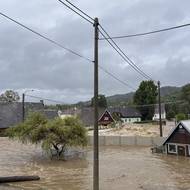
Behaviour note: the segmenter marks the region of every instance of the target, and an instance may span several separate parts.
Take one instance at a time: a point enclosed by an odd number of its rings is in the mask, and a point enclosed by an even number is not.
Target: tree
[[[188,85],[183,86],[181,92],[181,98],[188,102],[190,105],[190,84],[186,84]]]
[[[98,97],[98,106],[104,108],[108,107],[107,106],[107,101],[105,95],[100,94]],[[91,100],[91,106],[95,105],[94,104],[94,96]]]
[[[175,118],[175,112],[173,110],[169,110],[166,114],[166,118],[169,120]]]
[[[176,115],[176,119],[178,123],[179,121],[187,119],[186,115],[184,113],[180,113]]]
[[[0,96],[0,101],[5,102],[15,102],[19,101],[20,98],[18,93],[12,90],[8,90],[6,91],[2,94]]]
[[[139,86],[139,87],[135,93],[134,98],[133,100],[136,105],[140,105],[155,104],[156,102],[156,98],[158,93],[157,91],[157,87],[154,83],[154,82],[150,80],[148,81],[142,81]],[[140,111],[142,115],[142,119],[145,120],[151,120],[154,113],[154,106],[141,106],[143,107],[139,107],[139,111]]]
[[[10,138],[17,139],[24,143],[41,144],[43,150],[44,150],[52,156],[57,156],[58,159],[59,157],[64,156],[65,150],[66,152],[67,147],[78,146],[85,146],[87,143],[87,139],[86,130],[81,123],[78,118],[73,117],[69,117],[64,119],[56,118],[52,120],[48,120],[41,114],[36,112],[34,113],[30,113],[28,117],[24,122],[19,124],[14,127],[7,129],[7,133]]]

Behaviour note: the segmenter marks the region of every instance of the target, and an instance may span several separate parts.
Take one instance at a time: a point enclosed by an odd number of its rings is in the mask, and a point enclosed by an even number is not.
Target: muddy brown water
[[[186,190],[190,189],[190,158],[151,154],[150,147],[138,147],[129,146],[125,147],[100,147],[100,190],[178,190]],[[92,190],[92,148],[87,148],[87,155],[85,159],[73,159],[66,161],[50,160],[44,155],[39,147],[23,145],[17,142],[11,141],[6,138],[0,138],[0,176],[25,175],[38,175],[41,177],[41,181],[26,182],[9,184],[10,186],[0,186],[0,190],[15,190],[14,189],[33,190]]]

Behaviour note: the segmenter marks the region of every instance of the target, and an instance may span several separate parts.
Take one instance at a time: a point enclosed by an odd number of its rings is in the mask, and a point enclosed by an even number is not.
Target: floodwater
[[[152,154],[149,147],[136,147],[129,146],[125,147],[104,147],[100,148],[100,190],[186,190],[190,189],[190,158],[170,156],[164,155]],[[6,138],[0,138],[0,176],[27,175],[39,175],[42,179],[39,181],[26,182],[18,183],[13,183],[8,187],[0,186],[0,189],[12,189],[14,187],[25,190],[92,190],[92,158],[93,157],[91,148],[87,148],[87,157],[84,159],[73,159],[66,161],[50,160],[44,155],[39,147],[23,145],[17,142],[11,141]]]

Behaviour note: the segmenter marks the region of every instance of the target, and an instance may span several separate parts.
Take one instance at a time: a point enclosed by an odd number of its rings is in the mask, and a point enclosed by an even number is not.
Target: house
[[[81,109],[79,115],[78,115],[82,122],[85,126],[90,127],[94,125],[94,108],[90,107],[85,107]],[[98,111],[98,118],[100,118],[105,111],[105,109],[103,108],[99,108]]]
[[[177,126],[172,130],[170,134],[166,139],[163,144],[164,150],[166,154],[177,155],[186,156],[190,156],[190,120],[185,120],[180,122],[179,122]]]
[[[120,118],[123,123],[127,123],[140,122],[142,117],[139,111],[136,109],[132,107],[124,107],[122,108],[106,108],[108,109],[103,108],[99,108],[98,111],[99,125],[108,125],[115,121],[114,117],[116,117]],[[79,116],[85,126],[93,126],[94,124],[94,108],[90,107],[84,107],[86,108],[82,108],[78,116]]]
[[[115,121],[110,112],[106,109],[101,116],[100,116],[98,121],[99,125],[103,125],[106,126],[114,122]]]
[[[46,118],[50,119],[54,119],[54,118],[58,117],[58,111],[56,110],[45,109],[43,110],[38,110],[42,112],[41,113],[45,115],[46,117]]]
[[[155,105],[154,114],[152,120],[155,121],[159,121],[159,105],[157,104]],[[166,119],[166,115],[165,104],[161,104],[161,119],[164,120]]]
[[[79,109],[75,107],[74,108],[70,108],[63,111],[59,110],[58,113],[59,117],[63,119],[66,117],[78,116],[80,112],[80,109]]]
[[[141,120],[142,115],[141,114],[136,108],[132,107],[120,107],[118,108],[108,108],[108,112],[111,113],[112,116],[116,116],[120,118],[123,123],[129,123],[140,122]]]

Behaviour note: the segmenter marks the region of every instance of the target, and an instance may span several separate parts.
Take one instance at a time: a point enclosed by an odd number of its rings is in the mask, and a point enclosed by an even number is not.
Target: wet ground
[[[127,190],[125,189],[134,190],[186,190],[190,189],[190,158],[161,155],[152,154],[149,147],[132,147],[104,147],[100,149],[100,190]],[[38,181],[9,184],[12,186],[0,186],[0,190],[13,190],[15,186],[20,189],[27,190],[92,190],[92,151],[89,147],[87,151],[87,155],[86,159],[77,159],[66,161],[50,160],[44,155],[39,147],[21,145],[20,143],[14,142],[4,138],[0,138],[0,176],[27,175],[39,175],[42,179]]]

